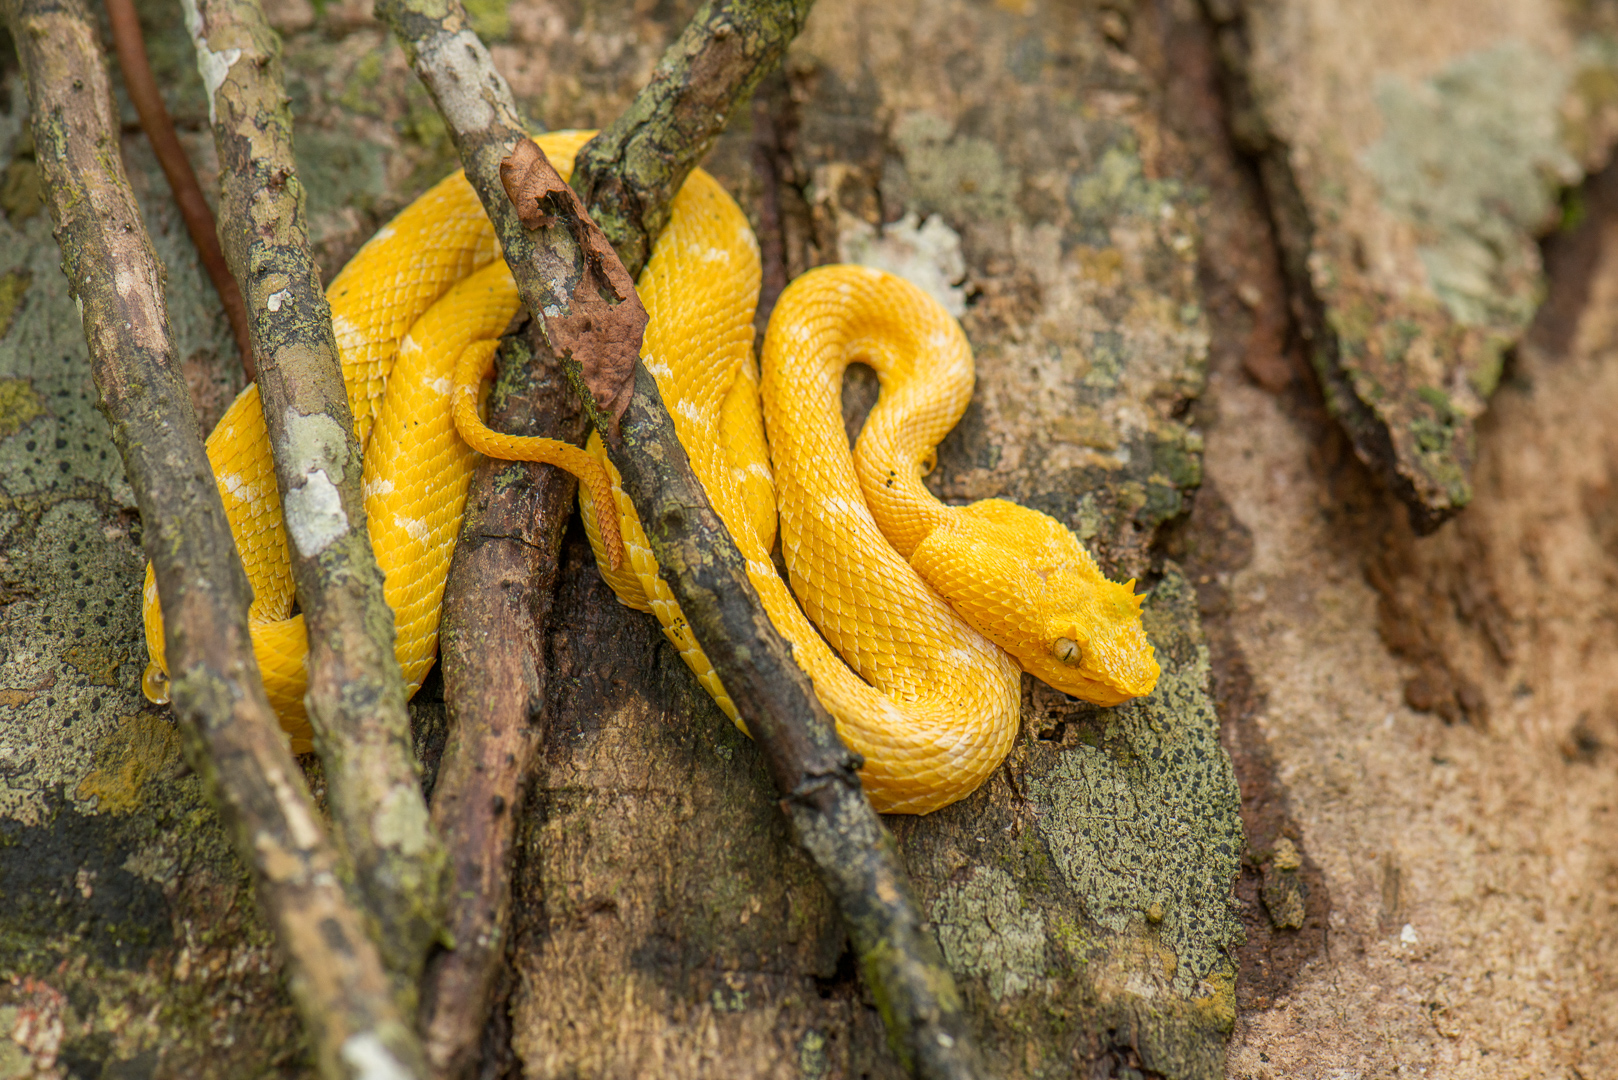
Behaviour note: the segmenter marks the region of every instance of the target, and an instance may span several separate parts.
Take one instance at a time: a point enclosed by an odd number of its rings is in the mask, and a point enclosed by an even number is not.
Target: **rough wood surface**
[[[632,393],[619,393],[603,376],[628,344],[637,352],[646,317],[620,259],[536,145],[514,125],[516,103],[467,28],[464,9],[389,3],[380,8],[445,117],[471,182],[492,221],[525,308],[572,382],[620,474],[674,597],[760,746],[795,834],[831,893],[903,1070],[916,1077],[961,1080],[981,1074],[982,1065],[952,977],[920,913],[891,837],[860,790],[857,758],[840,744],[829,716],[791,656],[791,647],[767,618],[738,551],[696,479],[651,374],[634,363]],[[645,118],[648,128],[661,127],[708,91],[694,83],[658,103]],[[706,126],[712,139],[723,117],[716,114]],[[796,21],[782,17],[783,32],[797,30]],[[648,202],[643,210],[657,216],[662,208]],[[504,147],[496,172],[490,157]],[[688,170],[695,162],[683,161],[671,171]],[[693,148],[707,141],[688,132]]]
[[[1473,506],[1434,536],[1418,537],[1337,435],[1317,398],[1266,393],[1240,376],[1235,355],[1215,366],[1208,463],[1219,489],[1192,551],[1228,673],[1223,700],[1233,753],[1263,766],[1249,792],[1255,815],[1242,890],[1255,905],[1230,1076],[1260,1080],[1334,1070],[1357,1076],[1607,1076],[1616,1069],[1612,972],[1618,960],[1612,817],[1618,796],[1611,764],[1618,741],[1618,680],[1601,657],[1612,649],[1618,569],[1614,559],[1615,447],[1607,417],[1618,404],[1612,299],[1618,289],[1618,180],[1609,169],[1584,189],[1587,224],[1547,246],[1550,292],[1480,426]],[[1288,893],[1302,916],[1286,929]]]
[[[423,986],[421,1022],[428,1059],[448,1077],[475,1069],[489,1015],[504,1012],[505,999],[497,994],[510,943],[512,870],[517,819],[526,801],[553,683],[546,634],[554,599],[562,537],[575,508],[576,480],[551,466],[485,460],[475,476],[446,587],[440,647],[450,733],[434,786],[431,814],[440,835],[453,836],[449,948],[434,957]],[[503,344],[487,418],[496,431],[582,441],[589,426],[560,369],[533,333]]]
[[[1618,128],[1615,58],[1599,5],[1586,11],[1544,0],[1428,1],[1415,6],[1378,0],[1208,0],[1231,77],[1232,124],[1244,151],[1256,157],[1311,363],[1357,452],[1408,505],[1416,528],[1428,532],[1471,501],[1476,422],[1499,383],[1507,355],[1529,325],[1544,285],[1536,239],[1577,207],[1560,205],[1559,191],[1605,160]]]
[[[1200,385],[1195,223],[1174,186],[1146,178],[1131,120],[1161,137],[1142,98],[1127,99],[1092,132],[1104,146],[1052,148],[1046,136],[1078,101],[1077,87],[1058,79],[1019,91],[1006,59],[1037,49],[1139,72],[1079,21],[1049,23],[971,6],[886,11],[818,6],[774,102],[794,122],[791,148],[770,147],[788,181],[769,195],[790,206],[770,244],[794,253],[792,271],[839,256],[893,260],[945,290],[967,272],[966,245],[981,293],[999,294],[968,318],[980,356],[980,401],[943,457],[942,490],[956,497],[1010,491],[1071,519],[1122,565],[1146,566],[1150,534],[1196,477],[1195,438],[1173,418],[1177,403]],[[636,647],[601,671],[637,620],[612,609],[585,565],[558,605],[563,667],[584,682],[552,725],[528,855],[543,917],[520,942],[515,1042],[533,1074],[833,1074],[883,1068],[874,1012],[825,929],[827,899],[802,892],[806,866],[764,827],[758,793],[745,785],[758,762],[749,743],[715,736],[687,701],[716,716],[678,667],[647,669]],[[1194,616],[1169,579],[1158,600],[1171,674],[1159,715],[1145,708],[1104,718],[1041,695],[1028,710],[1044,732],[1014,753],[1008,780],[937,816],[893,825],[998,1075],[1030,1075],[1100,1062],[1136,1062],[1176,1075],[1217,1074],[1235,972],[1220,950],[1237,933],[1216,881],[1235,870],[1239,846],[1234,787],[1201,690],[1192,631],[1180,650],[1166,645]],[[1196,806],[1196,828],[1162,853],[1143,843],[1155,830],[1112,799]],[[1097,286],[1085,279],[1086,257],[1113,271],[1100,287],[1110,311],[1136,318],[1071,327],[1054,312],[1083,314]],[[734,190],[756,192],[746,132],[716,150]],[[947,56],[992,57],[960,100],[941,92]],[[746,877],[715,897],[703,880],[710,866],[731,864]],[[1135,741],[1156,725],[1175,733],[1170,752]],[[1063,196],[1023,208],[1025,183]],[[907,117],[886,101],[926,100]],[[1088,182],[1067,200],[1073,165]],[[937,63],[898,63],[909,49]],[[883,131],[900,126],[909,140],[889,143]],[[1078,251],[1061,259],[1067,228]],[[1047,378],[1049,398],[1027,390]]]
[[[979,356],[979,400],[940,457],[939,491],[956,500],[1006,492],[1072,521],[1122,574],[1151,570],[1153,537],[1200,479],[1200,443],[1186,411],[1199,390],[1209,325],[1198,269],[1202,209],[1185,148],[1162,119],[1167,68],[1151,63],[1146,17],[1058,6],[958,3],[893,8],[837,4],[816,12],[782,76],[756,95],[769,127],[736,119],[708,164],[745,203],[785,275],[839,257],[878,261],[928,279],[963,310]],[[548,727],[536,789],[522,810],[511,930],[516,979],[510,1030],[526,1074],[828,1076],[892,1070],[876,1010],[850,962],[833,906],[785,832],[757,751],[716,712],[646,618],[615,605],[574,532],[564,547],[559,598],[550,619]],[[994,1070],[1007,1077],[1151,1069],[1164,1075],[1217,1076],[1233,1009],[1235,924],[1227,884],[1241,854],[1235,788],[1208,702],[1205,654],[1183,578],[1167,567],[1154,594],[1152,624],[1168,664],[1162,698],[1109,716],[1029,686],[1024,736],[1007,770],[972,801],[895,832]],[[108,964],[58,977],[42,958],[17,969],[65,996],[63,1049],[82,1061],[150,1061],[155,1074],[228,1075],[255,1055],[197,1054],[220,1027],[284,1053],[269,1067],[292,1075],[305,1068],[271,979],[229,966],[243,938],[225,930],[187,953],[185,927],[202,925],[186,891],[230,886],[229,863],[189,856],[154,877],[151,925],[169,928],[126,976]],[[327,274],[394,210],[449,167],[451,148],[399,52],[356,6],[330,4],[319,14],[287,11],[289,84],[299,110],[312,233]],[[484,12],[492,55],[527,108],[553,126],[598,126],[619,114],[690,12],[513,5]],[[40,805],[105,841],[121,866],[130,834],[147,835],[158,807],[73,797],[98,761],[144,762],[139,755],[112,756],[117,723],[103,722],[81,751],[51,750]],[[21,934],[35,957],[73,951],[67,930]],[[76,918],[95,909],[67,872],[48,879]],[[211,826],[200,819],[165,840],[177,853],[205,849]],[[179,66],[171,108],[196,128],[201,119]],[[251,992],[252,1027],[209,1003]],[[171,999],[145,972],[182,973],[185,996]],[[36,272],[19,318],[45,311]],[[126,681],[115,691],[133,716],[140,706]],[[163,1022],[128,1022],[163,1001]],[[110,986],[93,1006],[76,988]]]

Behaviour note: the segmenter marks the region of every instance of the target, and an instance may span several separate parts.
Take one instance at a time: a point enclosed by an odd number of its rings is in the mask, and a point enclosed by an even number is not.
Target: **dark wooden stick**
[[[383,954],[411,1001],[430,946],[442,928],[446,855],[429,822],[411,739],[404,684],[394,650],[394,615],[384,599],[383,578],[371,547],[361,486],[363,467],[325,294],[308,243],[303,191],[294,163],[292,119],[281,70],[280,42],[257,0],[196,0],[193,38],[204,68],[221,71],[209,86],[221,177],[221,234],[229,263],[250,302],[262,408],[273,451],[297,593],[308,631],[308,710],[325,773],[335,835],[354,866],[361,895],[375,918]]]
[[[766,755],[786,811],[840,907],[868,982],[881,1007],[893,1046],[907,1069],[921,1077],[970,1077],[981,1073],[959,996],[933,937],[922,922],[893,843],[858,786],[857,761],[838,741],[831,721],[791,656],[790,647],[769,622],[745,572],[745,564],[697,483],[651,377],[637,363],[626,412],[615,416],[618,396],[583,378],[591,357],[556,348],[598,428],[622,433],[608,447],[691,627]],[[421,0],[384,0],[377,6],[448,122],[468,176],[492,219],[526,307],[542,325],[553,348],[572,339],[568,331],[578,306],[618,275],[595,245],[596,230],[553,176],[533,175],[548,164],[526,138],[509,89],[492,67],[458,3],[428,5]],[[521,145],[530,148],[512,160],[524,206],[518,211],[503,189],[500,169]],[[634,316],[631,304],[621,302],[598,314],[609,338],[628,331],[613,318]],[[794,5],[759,3],[777,13],[772,25],[795,30]],[[656,111],[679,114],[684,99],[672,93]]]
[[[322,1074],[334,1080],[374,1076],[426,1077],[420,1046],[396,1007],[380,957],[336,878],[336,856],[270,709],[254,659],[247,623],[249,590],[210,470],[170,332],[161,271],[120,160],[118,130],[97,26],[81,0],[5,0],[2,7],[28,83],[34,139],[68,279],[82,312],[95,383],[142,516],[144,548],[153,563],[164,613],[172,695],[189,762],[202,776],[240,856],[254,870],[259,906],[284,952],[289,988],[304,1018]]]
[[[139,116],[141,125],[167,179],[188,232],[229,319],[247,380],[252,381],[257,377],[251,335],[243,296],[221,250],[212,212],[188,158],[178,138],[151,69],[133,0],[104,0],[126,90]]]
[[[448,929],[455,946],[434,956],[423,984],[420,1027],[429,1061],[444,1077],[464,1076],[474,1066],[508,940],[515,817],[525,798],[542,735],[536,723],[548,690],[545,627],[554,598],[560,548],[577,486],[571,475],[549,466],[486,459],[475,474],[446,587],[440,637],[440,652],[451,730],[434,789],[432,816],[442,836],[454,836],[451,854],[454,876]],[[489,399],[489,423],[498,430],[581,442],[588,427],[552,357],[520,338],[508,337],[501,350],[495,388]]]
[[[807,677],[793,660],[791,646],[770,623],[747,574],[745,562],[694,476],[652,376],[638,366],[634,396],[622,422],[623,440],[608,452],[622,476],[623,488],[635,505],[661,570],[694,634],[762,750],[800,844],[808,851],[839,907],[864,976],[878,1002],[894,1050],[909,1073],[924,1078],[962,1078],[982,1075],[960,998],[935,938],[922,920],[894,841],[864,796],[856,770],[862,762],[844,747]]]

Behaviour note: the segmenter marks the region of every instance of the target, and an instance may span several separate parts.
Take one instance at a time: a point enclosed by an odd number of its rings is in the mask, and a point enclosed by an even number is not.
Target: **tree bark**
[[[1094,711],[1028,685],[1022,737],[1006,768],[973,800],[892,831],[996,1074],[1284,1077],[1324,1068],[1362,1075],[1612,1074],[1610,807],[1618,804],[1611,652],[1615,481],[1602,417],[1614,408],[1610,176],[1561,196],[1569,230],[1542,249],[1521,221],[1493,250],[1545,259],[1545,300],[1475,429],[1471,506],[1431,537],[1417,537],[1382,465],[1363,466],[1312,361],[1323,335],[1356,345],[1350,289],[1387,270],[1375,243],[1429,243],[1408,202],[1383,200],[1365,153],[1414,116],[1382,107],[1438,102],[1485,125],[1547,95],[1501,103],[1470,73],[1500,64],[1498,27],[1516,27],[1556,96],[1549,136],[1589,169],[1603,159],[1611,68],[1600,13],[1500,0],[1481,17],[1432,6],[1394,17],[1372,5],[1235,5],[857,4],[823,0],[783,65],[715,145],[708,166],[745,205],[785,277],[833,258],[887,259],[962,301],[980,372],[975,406],[942,450],[934,483],[953,501],[1003,493],[1065,517],[1123,574],[1144,573],[1166,689],[1139,707]],[[0,1023],[26,1036],[0,1046],[0,1062],[40,1061],[53,1035],[62,1072],[140,1061],[155,1075],[305,1074],[312,1067],[239,869],[164,716],[140,703],[133,498],[86,394],[90,372],[44,216],[25,216],[32,150],[18,145],[20,94],[0,103],[0,203],[0,748],[0,886],[23,914],[0,911]],[[487,1036],[522,1075],[892,1076],[881,1025],[829,898],[776,812],[759,749],[729,728],[644,617],[614,603],[576,530],[562,542],[541,688],[523,690],[545,723],[533,792],[517,807],[509,946],[515,990]],[[288,37],[290,84],[307,114],[311,229],[329,272],[412,194],[448,168],[449,155],[397,49],[371,24],[334,4]],[[613,6],[568,14],[515,2],[486,36],[520,103],[552,125],[600,126],[620,114],[690,12]],[[1433,385],[1457,402],[1461,349],[1418,255],[1370,323],[1387,345],[1405,306],[1418,306],[1402,389],[1379,406],[1440,420],[1414,365],[1438,358]],[[172,281],[180,360],[232,351],[167,207],[147,212]],[[201,94],[169,101],[194,146]],[[156,166],[133,138],[125,146],[137,187]],[[854,424],[871,385],[856,375],[844,394]],[[1494,292],[1501,303],[1536,291],[1532,275]]]
[[[309,642],[307,708],[324,769],[335,837],[350,861],[386,963],[397,978],[407,1013],[429,949],[443,928],[446,854],[430,823],[412,748],[403,677],[395,653],[394,616],[383,595],[383,576],[372,551],[362,488],[363,461],[324,290],[309,247],[304,192],[294,159],[292,118],[282,76],[279,40],[255,0],[190,0],[191,28],[200,66],[223,67],[209,102],[222,177],[220,227],[224,252],[247,298],[258,365],[256,389],[275,464],[290,562]]]

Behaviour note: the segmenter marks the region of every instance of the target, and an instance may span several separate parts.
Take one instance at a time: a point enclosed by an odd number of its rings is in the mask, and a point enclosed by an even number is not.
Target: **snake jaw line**
[[[1021,668],[1062,692],[1099,705],[1114,705],[1151,692],[1160,674],[1153,647],[1144,635],[1141,612],[1144,596],[1134,595],[1134,581],[1122,584],[1108,580],[1068,528],[1044,514],[1004,500],[988,499],[955,510],[917,546],[911,563],[965,620],[1013,656]]]

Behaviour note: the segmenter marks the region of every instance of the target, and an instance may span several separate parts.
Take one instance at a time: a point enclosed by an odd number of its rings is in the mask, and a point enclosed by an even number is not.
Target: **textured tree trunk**
[[[722,137],[707,165],[750,213],[765,257],[765,302],[808,266],[851,259],[902,271],[959,304],[978,359],[978,393],[929,480],[946,500],[1006,496],[1053,513],[1079,531],[1116,573],[1141,577],[1165,678],[1148,701],[1101,711],[1025,681],[1023,730],[1007,764],[976,796],[925,819],[888,819],[996,1077],[1600,1076],[1612,1073],[1618,894],[1611,843],[1618,686],[1610,661],[1618,599],[1618,448],[1602,430],[1618,399],[1608,298],[1618,292],[1618,193],[1603,179],[1561,198],[1571,229],[1548,244],[1546,299],[1471,438],[1482,338],[1511,344],[1541,287],[1536,232],[1562,181],[1602,164],[1618,75],[1601,8],[1583,21],[1529,0],[1494,0],[1495,22],[1520,28],[1528,59],[1440,0],[1398,19],[1370,4],[1007,0],[819,1],[802,36]],[[313,1067],[244,872],[181,758],[172,720],[140,697],[140,522],[96,402],[82,333],[38,194],[24,98],[9,45],[0,41],[0,977],[0,1076],[307,1076]],[[760,753],[714,707],[647,617],[616,604],[575,525],[563,542],[549,612],[535,784],[519,815],[508,968],[485,1038],[483,1077],[881,1077],[901,1075],[829,897],[790,838]],[[279,9],[312,237],[328,278],[367,236],[453,164],[453,148],[403,57],[358,1]],[[696,5],[513,3],[474,6],[478,28],[528,114],[552,128],[604,125],[623,109]],[[173,333],[205,428],[240,387],[231,333],[139,134],[123,150],[168,280]],[[1502,123],[1553,164],[1542,201],[1438,221],[1396,179],[1427,161],[1424,130],[1450,139],[1449,197],[1493,209]],[[177,5],[141,3],[155,72],[207,189],[216,183],[206,104]],[[1375,398],[1351,360],[1359,294],[1410,305],[1409,393]],[[1428,296],[1471,243],[1498,254],[1484,330]],[[429,784],[445,732],[433,679],[411,706]],[[1400,498],[1438,490],[1417,523],[1452,513],[1458,475],[1474,504],[1431,537],[1417,538]],[[1531,88],[1502,102],[1473,71],[1511,73]],[[858,371],[844,390],[851,427],[875,395]],[[1391,301],[1375,321],[1379,364],[1400,316]],[[1450,433],[1417,456],[1423,417]]]

